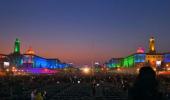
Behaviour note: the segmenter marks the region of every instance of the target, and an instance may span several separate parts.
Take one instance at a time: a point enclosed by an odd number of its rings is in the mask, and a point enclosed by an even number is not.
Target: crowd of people
[[[75,96],[81,96],[82,98],[77,100],[89,100],[86,98],[91,97],[114,97],[119,98],[119,100],[129,99],[130,100],[142,100],[146,99],[155,100],[166,100],[170,99],[170,83],[169,85],[170,80],[170,76],[168,75],[156,75],[156,73],[149,67],[141,67],[139,75],[127,74],[116,74],[112,73],[104,74],[96,74],[92,76],[91,75],[75,74],[67,74],[45,75],[38,75],[16,76],[6,76],[0,77],[0,96],[1,100],[55,100],[55,98],[67,96],[70,97],[74,95]],[[75,90],[77,91],[79,92],[75,92]],[[76,95],[73,93],[77,93]],[[66,99],[64,100],[68,100],[70,99]],[[85,99],[83,99],[84,96]]]

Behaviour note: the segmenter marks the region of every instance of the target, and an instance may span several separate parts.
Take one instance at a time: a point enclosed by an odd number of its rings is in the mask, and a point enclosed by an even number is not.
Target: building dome
[[[137,49],[137,53],[144,53],[144,48],[140,47]]]
[[[34,50],[30,47],[26,52],[26,54],[34,55],[35,54]]]

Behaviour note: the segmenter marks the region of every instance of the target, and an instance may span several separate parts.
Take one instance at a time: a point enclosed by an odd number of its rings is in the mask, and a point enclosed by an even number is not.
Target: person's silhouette
[[[129,92],[128,99],[131,100],[163,100],[163,97],[161,93],[159,92],[158,87],[158,82],[156,78],[156,74],[154,70],[151,67],[147,66],[146,67],[142,67],[139,71],[139,75],[138,75],[134,84],[132,88],[128,90],[130,91]]]

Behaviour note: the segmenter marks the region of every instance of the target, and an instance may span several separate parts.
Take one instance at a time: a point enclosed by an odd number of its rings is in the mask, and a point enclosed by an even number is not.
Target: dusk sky
[[[92,62],[97,61],[103,63],[111,58],[116,57],[123,57],[136,52],[137,47],[144,47],[147,53],[148,49],[148,41],[151,36],[154,36],[156,41],[156,47],[158,52],[170,52],[170,0],[0,0],[0,54],[8,54],[12,52],[15,39],[18,38],[21,40],[21,52],[23,53],[31,46],[34,50],[36,54],[43,57],[52,58],[58,58],[62,61],[68,62],[72,62],[77,65],[91,64]]]

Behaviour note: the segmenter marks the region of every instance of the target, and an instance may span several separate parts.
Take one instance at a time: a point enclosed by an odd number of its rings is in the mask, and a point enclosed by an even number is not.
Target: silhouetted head
[[[159,89],[158,85],[159,85],[157,80],[156,77],[156,72],[149,66],[144,66],[146,67],[142,67],[139,71],[139,73],[135,82],[134,85],[129,92],[129,100],[162,100],[160,95],[159,94]]]
[[[145,79],[155,79],[156,77],[156,72],[149,66],[144,66],[146,67],[142,67],[139,71],[139,73],[138,78]]]
[[[139,71],[139,75],[137,77],[136,81],[134,85],[136,86],[143,87],[148,89],[151,88],[149,89],[153,88],[156,88],[158,86],[158,82],[156,78],[156,72],[149,66],[144,66],[146,67],[142,67]]]

